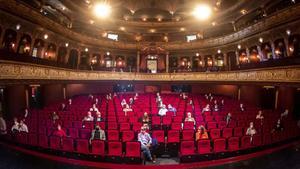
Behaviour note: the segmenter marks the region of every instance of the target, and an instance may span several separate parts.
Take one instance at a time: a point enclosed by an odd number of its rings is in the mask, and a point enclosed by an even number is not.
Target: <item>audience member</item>
[[[137,100],[138,98],[138,93],[135,93],[134,100]]]
[[[281,119],[287,117],[289,112],[289,110],[288,109],[284,109],[286,110],[282,113],[281,114]]]
[[[96,105],[97,104],[93,104],[91,108],[90,109],[91,112],[98,112],[99,111]]]
[[[263,125],[263,121],[264,117],[261,110],[259,110],[257,116],[256,114],[256,119],[260,121],[261,123],[261,125]]]
[[[26,119],[29,115],[29,111],[26,107],[24,110],[24,119]]]
[[[62,111],[66,111],[67,109],[66,105],[64,104],[66,103],[62,103],[60,109],[58,110]]]
[[[152,158],[150,148],[152,143],[152,139],[149,133],[147,133],[145,128],[143,127],[141,127],[141,130],[139,134],[138,135],[138,140],[141,144],[141,149],[146,158],[151,161],[154,162]]]
[[[250,122],[250,124],[246,132],[246,135],[251,136],[251,141],[250,139],[251,143],[253,139],[253,135],[257,134],[256,133],[256,130],[255,130],[253,122]]]
[[[168,111],[175,113],[174,114],[174,116],[176,116],[176,112],[177,112],[176,108],[174,107],[170,104],[168,104]]]
[[[219,108],[217,104],[215,104],[213,110],[214,111],[219,111]]]
[[[71,106],[72,104],[72,99],[70,99],[72,98],[68,99],[68,105]]]
[[[149,116],[147,112],[144,112],[142,119],[142,123],[145,124],[149,124],[150,120]]]
[[[103,131],[99,125],[98,124],[92,132],[91,135],[89,142],[90,141],[91,144],[92,140],[101,140],[105,141],[106,140],[106,136],[104,130]]]
[[[19,132],[19,124],[17,118],[14,118],[14,123],[11,129],[12,132],[14,133]]]
[[[125,116],[127,116],[127,112],[132,112],[134,110],[131,108],[130,107],[127,103],[125,106],[125,108],[123,108],[123,112],[125,113]]]
[[[271,132],[273,133],[276,132],[283,131],[283,126],[281,120],[282,119],[278,119],[276,124]]]
[[[24,132],[28,133],[28,128],[26,124],[25,125],[24,120],[20,120],[19,127],[19,132]]]
[[[57,127],[57,129],[53,131],[52,136],[62,137],[60,138],[64,137],[68,137],[67,136],[64,130],[62,129],[60,124],[58,124]]]
[[[187,122],[193,122],[195,126],[196,122],[194,118],[193,118],[191,113],[189,112],[188,111],[187,116],[184,121]]]
[[[134,99],[132,98],[129,99],[129,104],[130,106],[134,104]]]
[[[202,110],[202,114],[204,112],[211,111],[210,106],[208,103]]]
[[[167,111],[169,110],[167,108],[166,110],[166,105],[162,105],[162,106],[159,111],[158,114],[160,116],[165,116]]]
[[[97,98],[95,98],[95,101],[93,105],[98,105],[99,103],[99,99]]]
[[[96,111],[96,115],[95,122],[99,122],[103,121],[103,119],[101,114],[102,113],[98,111],[97,113]]]
[[[51,115],[51,121],[52,119],[53,123],[56,123],[57,120],[59,120],[59,118],[58,114],[54,111]]]
[[[245,108],[243,103],[241,103],[240,106],[240,111],[243,112],[245,111]]]
[[[86,122],[90,121],[94,121],[94,119],[91,112],[89,111],[88,111],[86,116],[84,117],[82,121],[88,121]]]
[[[196,135],[195,141],[196,140],[197,141],[203,139],[208,139],[208,135],[207,131],[203,125],[200,125],[197,130]]]
[[[128,104],[127,103],[125,99],[122,99],[121,103],[121,107],[126,107],[124,106]]]
[[[1,111],[0,113],[0,135],[3,135],[7,134],[7,129],[6,122],[2,116]]]
[[[232,119],[232,117],[231,113],[228,113],[226,116],[226,120],[225,118],[226,122],[226,125],[227,127]]]

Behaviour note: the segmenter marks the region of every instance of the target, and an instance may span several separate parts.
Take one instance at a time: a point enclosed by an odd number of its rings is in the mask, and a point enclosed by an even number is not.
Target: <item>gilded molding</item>
[[[182,73],[161,73],[155,74],[139,73],[117,72],[88,71],[82,71],[66,69],[30,64],[19,63],[7,61],[0,61],[0,80],[76,80],[84,81],[97,80],[116,80],[139,81],[195,81],[204,82],[208,81],[213,82],[267,82],[290,83],[300,83],[300,66],[291,66],[285,67],[269,68],[250,70],[237,71],[221,72],[204,72]]]

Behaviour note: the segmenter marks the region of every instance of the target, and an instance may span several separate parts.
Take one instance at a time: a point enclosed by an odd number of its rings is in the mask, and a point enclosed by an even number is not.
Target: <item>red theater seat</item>
[[[65,151],[69,152],[73,152],[74,150],[74,143],[73,138],[63,138],[62,141],[62,149]]]
[[[108,154],[107,154],[108,156],[117,157],[122,157],[122,143],[120,142],[108,142]]]
[[[82,139],[89,139],[91,135],[91,130],[89,129],[80,129],[79,132],[79,137]]]
[[[128,131],[123,131],[122,134],[122,142],[126,142],[133,141],[135,138],[134,131],[126,130]]]
[[[201,154],[206,154],[211,153],[211,145],[210,140],[199,140],[198,143],[198,153]]]
[[[78,133],[78,129],[76,128],[68,128],[68,135],[72,138],[78,138],[79,134]]]
[[[38,144],[39,146],[44,148],[48,148],[48,137],[49,136],[42,134],[38,136]]]
[[[208,122],[207,124],[207,128],[208,130],[212,129],[216,129],[217,127],[217,123],[215,122]]]
[[[157,139],[157,142],[160,143],[164,143],[165,141],[164,131],[162,130],[154,130],[152,134],[152,137]]]
[[[119,141],[119,135],[120,135],[118,130],[108,130],[107,133],[108,137],[108,141]]]
[[[211,129],[210,132],[210,138],[213,139],[220,138],[220,129]]]
[[[76,152],[78,153],[85,154],[89,154],[89,147],[88,140],[86,139],[76,139]]]
[[[195,148],[194,141],[182,141],[180,145],[180,155],[183,156],[194,155],[195,153]]]
[[[229,138],[228,139],[228,150],[230,151],[234,151],[239,150],[239,137],[231,137]]]
[[[187,141],[193,141],[194,139],[194,130],[183,130],[182,133],[182,140]]]
[[[249,136],[243,136],[241,139],[241,148],[245,149],[251,147],[251,141],[250,143],[251,137]]]
[[[236,127],[235,129],[234,127],[233,133],[234,131],[234,136],[237,137],[242,137],[243,135],[243,128],[241,127]]]
[[[215,139],[214,142],[214,152],[218,153],[219,152],[225,152],[226,150],[226,140],[222,138],[220,139]]]
[[[119,131],[130,130],[130,123],[120,123],[119,127],[120,126],[119,128],[121,130]]]
[[[56,136],[50,136],[49,140],[50,140],[49,144],[50,142],[50,148],[53,149],[61,149],[61,138]]]
[[[262,139],[261,135],[254,135],[253,138],[253,143],[252,141],[253,146],[261,146],[262,144]]]
[[[173,122],[171,125],[171,129],[174,130],[181,130],[182,125],[180,124],[182,123],[177,122]]]
[[[232,137],[233,129],[231,128],[224,128],[222,131],[222,136],[223,138],[227,138]]]
[[[140,159],[141,157],[141,147],[140,142],[126,142],[126,146],[125,157],[128,158],[136,158]]]
[[[168,143],[179,143],[180,142],[179,138],[180,134],[179,131],[175,130],[169,130],[168,133]]]
[[[96,155],[104,156],[105,152],[105,142],[101,140],[92,140],[91,145],[91,154]]]

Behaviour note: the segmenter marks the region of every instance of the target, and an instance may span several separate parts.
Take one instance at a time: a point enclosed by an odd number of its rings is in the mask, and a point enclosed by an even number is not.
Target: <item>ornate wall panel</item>
[[[300,83],[300,66],[295,66],[259,69],[240,71],[221,72],[177,73],[161,73],[155,74],[137,73],[115,72],[87,71],[80,71],[65,69],[61,69],[52,67],[42,66],[30,64],[24,64],[15,62],[7,61],[0,61],[0,80],[71,80],[89,81],[92,80],[112,80],[145,81],[190,81],[207,82],[205,81],[214,82],[257,82]]]

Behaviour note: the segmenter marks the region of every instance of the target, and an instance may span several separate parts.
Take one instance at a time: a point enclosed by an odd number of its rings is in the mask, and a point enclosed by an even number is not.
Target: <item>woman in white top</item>
[[[202,110],[202,113],[207,111],[211,111],[210,106],[208,103]]]
[[[250,140],[252,143],[252,139],[253,135],[257,134],[256,133],[256,130],[255,130],[253,122],[250,122],[250,126],[248,128],[246,132],[246,136],[247,135],[251,136],[251,140]]]
[[[7,132],[6,129],[7,131],[6,123],[1,114],[0,116],[0,135],[3,135],[7,133]]]
[[[90,111],[86,114],[88,115],[84,117],[82,121],[94,121],[94,119],[91,112]]]
[[[190,112],[188,112],[187,115],[186,119],[185,117],[185,122],[193,122],[195,126],[196,122],[194,118],[193,118]]]
[[[165,116],[167,111],[169,110],[165,107],[167,106],[163,104],[158,113],[159,116]]]
[[[256,119],[261,121],[261,126],[263,123],[263,121],[264,117],[261,110],[259,110],[257,116],[256,114]]]
[[[23,120],[20,120],[19,127],[19,132],[24,132],[28,133],[28,128],[26,124],[25,124]]]

